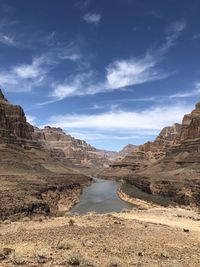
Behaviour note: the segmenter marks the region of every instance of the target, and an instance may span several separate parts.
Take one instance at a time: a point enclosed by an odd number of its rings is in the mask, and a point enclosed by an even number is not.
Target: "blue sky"
[[[190,112],[199,100],[200,92],[200,18],[199,14],[200,4],[198,0],[189,1],[167,0],[163,1],[157,0],[58,0],[33,0],[0,0],[0,85],[9,100],[13,103],[22,105],[30,123],[40,127],[49,125],[63,128],[66,132],[99,148],[114,150],[119,150],[128,143],[141,144],[148,140],[153,140],[162,128],[176,122],[180,122],[184,114]]]

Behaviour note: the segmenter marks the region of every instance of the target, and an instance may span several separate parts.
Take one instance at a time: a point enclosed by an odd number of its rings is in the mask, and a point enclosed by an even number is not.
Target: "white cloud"
[[[41,77],[46,71],[45,67],[44,66],[46,62],[45,63],[45,58],[40,57],[38,58],[34,58],[31,64],[21,64],[13,67],[13,71],[12,69],[13,74],[20,78],[25,79],[32,79]]]
[[[0,33],[0,43],[5,44],[3,45],[13,46],[17,46],[18,44],[18,42],[16,41],[14,36],[9,36],[2,33]]]
[[[33,87],[35,87],[40,86],[43,82],[46,74],[49,70],[50,66],[48,65],[50,64],[45,57],[35,57],[30,64],[20,64],[15,66],[8,70],[1,70],[0,68],[0,82],[1,86],[5,87],[7,91],[31,91]]]
[[[187,92],[180,93],[174,94],[169,96],[169,98],[184,98],[193,97],[200,96],[200,83],[196,83],[195,85],[195,89]]]
[[[81,58],[78,48],[72,42],[67,45],[62,45],[58,47],[54,47],[45,53],[38,56],[33,57],[32,62],[24,64],[25,63],[18,64],[7,69],[0,67],[0,85],[8,91],[14,91],[23,92],[30,91],[38,87],[38,86],[47,85],[49,86],[51,78],[49,74],[55,67],[63,62],[63,61],[68,60],[75,62],[79,61]]]
[[[153,59],[153,57],[149,55],[148,55],[141,59],[119,60],[114,62],[107,67],[106,70],[107,71],[106,76],[107,87],[112,89],[116,89],[147,82],[160,79],[166,77],[166,74],[160,72],[155,68],[157,64],[158,63],[156,58]]]
[[[93,75],[93,73],[91,70],[90,72],[76,75],[75,77],[73,76],[69,77],[69,79],[63,84],[61,84],[55,85],[55,88],[52,93],[51,96],[56,98],[58,99],[62,99],[69,96],[78,95],[82,95],[86,93],[82,90],[83,84],[89,88],[89,82]]]
[[[186,21],[182,20],[178,21],[176,21],[170,24],[166,31],[166,41],[161,47],[158,51],[158,53],[163,53],[167,52],[169,48],[175,44],[175,42],[180,35],[186,27],[187,26]]]
[[[148,51],[144,57],[138,58],[122,59],[116,60],[110,64],[105,68],[105,76],[104,81],[99,83],[95,81],[95,77],[94,72],[90,71],[90,76],[86,73],[80,73],[70,77],[70,79],[66,80],[64,83],[56,84],[51,95],[59,100],[68,97],[72,96],[89,95],[95,94],[103,92],[108,92],[114,90],[145,83],[148,82],[163,79],[175,73],[176,72],[166,72],[162,71],[159,65],[165,54],[175,42],[181,33],[186,27],[186,23],[183,21],[178,21],[171,24],[167,31],[165,39],[166,39],[165,43],[155,51]]]
[[[31,115],[26,115],[27,122],[28,122],[33,125],[37,124],[36,123],[36,117]]]
[[[140,111],[132,111],[114,110],[109,112],[98,114],[93,115],[81,114],[83,115],[78,114],[54,116],[50,118],[49,123],[51,126],[60,127],[66,129],[86,129],[90,130],[117,131],[130,131],[131,129],[133,136],[135,131],[150,130],[159,130],[168,125],[170,125],[176,122],[181,122],[183,115],[191,111],[193,107],[185,105],[175,105],[171,106],[167,106],[157,107]]]
[[[87,22],[88,23],[98,24],[99,23],[101,19],[101,15],[97,13],[87,13],[83,16],[83,20]]]

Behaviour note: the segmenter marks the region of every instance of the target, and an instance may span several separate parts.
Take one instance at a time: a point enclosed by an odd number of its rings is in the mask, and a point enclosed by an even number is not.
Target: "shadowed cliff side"
[[[66,211],[70,206],[76,202],[81,190],[82,186],[88,182],[90,178],[70,168],[65,167],[61,162],[52,158],[50,154],[43,150],[38,142],[32,139],[33,127],[27,121],[23,110],[20,106],[16,106],[9,103],[0,89],[0,200],[0,218],[5,219],[11,216],[15,218],[22,216],[36,214],[55,214]]]

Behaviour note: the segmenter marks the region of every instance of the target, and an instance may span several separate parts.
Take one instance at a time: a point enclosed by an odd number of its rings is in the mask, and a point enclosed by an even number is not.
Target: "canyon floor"
[[[153,208],[146,210],[138,210],[126,211],[119,213],[111,213],[102,215],[91,213],[83,216],[68,214],[64,217],[40,218],[33,220],[26,218],[16,222],[5,221],[0,224],[0,266],[60,266],[99,266],[103,267],[134,266],[144,266],[153,267],[160,266],[177,267],[192,266],[190,267],[200,266],[200,215],[191,210],[176,208]]]

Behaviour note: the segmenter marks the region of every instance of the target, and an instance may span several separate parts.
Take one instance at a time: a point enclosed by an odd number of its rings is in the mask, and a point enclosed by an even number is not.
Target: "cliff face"
[[[168,155],[180,153],[178,152],[187,152],[191,154],[190,157],[193,155],[190,153],[197,153],[196,157],[196,161],[199,156],[200,146],[200,102],[196,104],[195,108],[191,113],[184,116],[183,118],[181,130],[180,132],[175,139],[174,143],[172,147],[169,151]]]
[[[72,204],[76,202],[77,198],[81,191],[82,186],[88,182],[90,178],[80,173],[73,169],[67,167],[59,161],[55,161],[49,153],[43,149],[37,141],[33,139],[34,128],[27,121],[23,110],[20,106],[12,105],[4,96],[0,89],[0,219],[5,219],[9,217],[18,218],[25,215],[57,213],[67,210]]]
[[[163,128],[162,130],[155,140],[151,142],[148,142],[138,147],[138,150],[145,152],[147,152],[156,160],[164,156],[166,152],[173,144],[178,134],[180,134],[182,126],[180,126],[182,125],[177,123],[172,126]]]
[[[140,146],[128,145],[118,153],[118,157],[115,161],[110,163],[109,167],[99,173],[98,176],[106,178],[118,178],[118,176],[120,180],[124,176],[130,175],[134,172],[147,167],[148,166],[164,157],[169,148],[171,148],[177,136],[181,130],[181,125],[176,123],[172,126],[163,128],[160,133],[154,141],[148,142]]]
[[[65,133],[62,129],[58,128],[54,128],[47,126],[43,129],[35,128],[33,134],[33,138],[39,142],[42,146],[44,148],[49,151],[49,152],[53,157],[58,159],[68,164],[72,164],[79,167],[101,167],[108,164],[109,160],[113,157],[115,153],[96,149],[82,140],[77,139],[68,134]]]
[[[169,198],[173,201],[182,204],[200,207],[200,135],[200,103],[197,103],[196,107],[191,113],[184,116],[179,134],[176,136],[172,145],[167,151],[166,156],[161,160],[151,165],[145,169],[141,169],[127,179],[127,183],[153,195],[158,195]]]
[[[129,154],[136,150],[138,146],[130,144],[129,144],[123,148],[119,153],[119,155],[120,157],[124,157]]]
[[[0,91],[0,143],[11,144],[22,146],[25,148],[37,147],[37,143],[36,142],[32,140],[32,136],[33,128],[29,123],[27,123],[25,115],[23,109],[19,106],[14,105],[10,104],[6,98],[4,96],[1,90]]]

